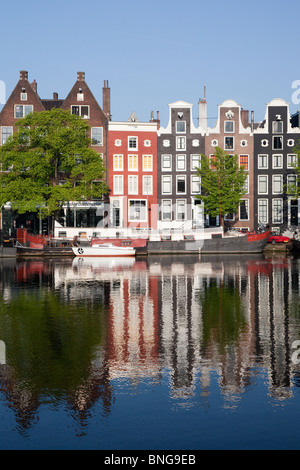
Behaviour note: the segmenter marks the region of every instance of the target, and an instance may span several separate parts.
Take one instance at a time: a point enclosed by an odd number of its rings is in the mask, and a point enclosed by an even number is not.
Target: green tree
[[[300,198],[300,188],[299,184],[300,178],[300,142],[299,140],[296,146],[293,150],[296,155],[295,161],[291,164],[291,167],[294,168],[294,178],[289,178],[285,187],[288,197],[297,199]]]
[[[105,170],[101,156],[90,147],[90,140],[87,136],[89,125],[79,116],[72,115],[69,111],[58,109],[48,111],[32,113],[17,122],[18,131],[0,148],[0,160],[2,171],[0,175],[0,206],[8,201],[18,213],[36,212],[42,217],[56,215],[66,201],[87,200],[95,198],[101,198],[108,190],[107,186],[103,179]]]
[[[204,202],[205,206],[205,210],[210,216],[215,217],[219,214],[220,220],[220,225],[224,227],[224,215],[237,212],[242,197],[245,193],[245,185],[248,172],[244,168],[239,166],[237,155],[229,155],[223,149],[216,147],[215,155],[211,158],[201,154],[200,166],[197,170],[197,174],[201,177],[201,195],[195,196]]]

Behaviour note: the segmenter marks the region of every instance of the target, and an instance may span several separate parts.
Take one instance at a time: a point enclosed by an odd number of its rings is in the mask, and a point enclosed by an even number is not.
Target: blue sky
[[[300,0],[270,1],[217,0],[213,1],[180,0],[84,0],[53,0],[48,2],[16,0],[2,4],[0,33],[1,55],[0,79],[6,84],[6,97],[10,94],[18,81],[20,70],[28,70],[30,82],[36,79],[40,98],[51,98],[54,91],[63,99],[75,83],[77,71],[85,71],[86,81],[101,105],[103,81],[108,79],[111,90],[111,108],[113,120],[127,120],[133,110],[141,121],[149,121],[151,112],[160,111],[161,125],[166,127],[168,119],[168,104],[178,100],[184,100],[194,104],[193,113],[196,121],[198,114],[198,99],[202,98],[205,84],[208,107],[209,126],[214,125],[217,114],[217,106],[227,99],[235,99],[244,109],[253,110],[256,120],[263,120],[265,112],[265,104],[275,98],[281,98],[289,102],[291,112],[295,112],[300,106],[292,103],[292,83],[300,78],[298,33],[299,29]]]

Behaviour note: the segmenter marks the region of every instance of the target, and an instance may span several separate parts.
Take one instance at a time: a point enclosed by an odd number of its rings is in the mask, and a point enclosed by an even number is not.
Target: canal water
[[[267,449],[298,449],[300,445],[300,308],[299,298],[300,278],[300,259],[289,257],[267,257],[260,256],[194,257],[151,257],[143,259],[105,260],[98,259],[0,260],[0,449],[67,449],[136,450]]]

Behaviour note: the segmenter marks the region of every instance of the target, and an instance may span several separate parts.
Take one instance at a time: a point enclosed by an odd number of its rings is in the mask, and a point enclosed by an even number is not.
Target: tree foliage
[[[39,211],[42,217],[54,214],[66,201],[87,200],[102,197],[108,190],[103,178],[105,170],[102,158],[97,152],[90,148],[90,141],[87,136],[88,124],[81,117],[73,115],[68,111],[59,109],[53,109],[49,111],[31,113],[16,123],[18,129],[0,149],[0,160],[2,171],[0,175],[0,205],[10,201],[13,209],[21,213]]]
[[[300,141],[298,141],[298,142],[294,149],[294,154],[295,152],[296,156],[295,160],[291,165],[294,170],[295,179],[293,180],[288,181],[287,185],[286,186],[286,192],[288,196],[296,199],[300,198],[300,188],[299,184],[300,178]]]
[[[213,217],[220,216],[220,223],[223,227],[223,221],[226,214],[237,212],[242,197],[245,193],[245,185],[248,172],[244,168],[238,165],[238,155],[230,155],[220,148],[216,147],[214,156],[209,157],[201,155],[200,167],[198,168],[197,173],[201,178],[201,195],[195,196],[204,202],[206,213]]]

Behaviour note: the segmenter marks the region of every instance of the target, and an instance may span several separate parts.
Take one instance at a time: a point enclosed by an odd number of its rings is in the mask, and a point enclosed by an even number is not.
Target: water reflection
[[[292,397],[294,388],[299,386],[299,366],[292,363],[292,343],[300,338],[299,303],[299,260],[290,258],[238,257],[201,259],[174,257],[114,260],[89,259],[1,262],[0,301],[0,339],[5,346],[6,358],[0,362],[0,392],[8,407],[14,411],[19,430],[23,432],[37,421],[40,407],[46,403],[54,407],[64,405],[65,411],[81,424],[81,433],[92,409],[100,403],[103,416],[110,416],[116,399],[116,389],[124,381],[123,393],[134,393],[136,385],[147,379],[158,384],[167,381],[170,395],[179,406],[189,406],[196,401],[200,406],[209,406],[212,389],[212,377],[217,376],[219,388],[224,397],[224,407],[238,407],[239,400],[246,389],[254,385],[258,371],[265,371],[268,383],[268,392],[271,398],[282,401]]]

